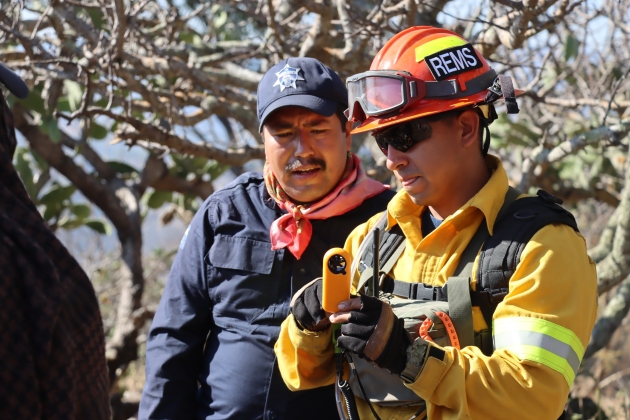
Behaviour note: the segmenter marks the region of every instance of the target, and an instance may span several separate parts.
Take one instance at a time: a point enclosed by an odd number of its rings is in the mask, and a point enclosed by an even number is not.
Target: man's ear
[[[461,134],[462,136],[461,140],[463,148],[467,148],[472,146],[476,146],[479,134],[479,123],[480,125],[479,117],[474,110],[465,110],[459,117],[459,122],[461,126]]]
[[[352,129],[352,122],[348,121],[349,122],[346,122],[345,130],[344,134],[345,134],[346,140],[347,152],[351,150],[352,141],[352,137],[350,133]]]

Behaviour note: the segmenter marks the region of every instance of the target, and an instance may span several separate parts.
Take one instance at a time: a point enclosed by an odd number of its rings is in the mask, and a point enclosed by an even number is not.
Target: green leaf
[[[577,57],[580,44],[580,41],[575,38],[572,34],[568,34],[565,41],[564,50],[564,61],[568,61],[572,58]]]
[[[90,15],[93,24],[95,28],[100,30],[103,26],[104,18],[103,14],[100,9],[92,8],[88,8],[87,10]]]
[[[211,180],[215,180],[217,178],[227,170],[229,168],[225,165],[223,165],[216,161],[211,161],[204,167],[204,172],[209,174],[211,179]]]
[[[112,230],[111,226],[107,223],[101,220],[97,220],[93,219],[94,220],[89,220],[85,222],[85,225],[90,228],[99,233],[105,235],[110,235]]]
[[[136,169],[129,165],[123,162],[115,161],[108,161],[107,163],[112,169],[118,173],[124,174],[128,174],[139,173]]]
[[[64,86],[66,91],[69,104],[72,111],[79,109],[81,103],[83,92],[81,85],[75,81],[69,80],[64,80]]]
[[[50,222],[54,218],[58,218],[63,208],[59,205],[47,205],[45,209],[42,217],[46,222]]]
[[[53,143],[58,143],[61,139],[61,131],[59,130],[57,120],[49,116],[44,118],[38,128],[43,134],[48,135]]]
[[[76,187],[72,185],[66,186],[55,185],[52,189],[39,199],[39,203],[48,206],[61,205],[64,201],[69,199],[75,191]]]
[[[79,227],[83,225],[84,221],[80,219],[75,219],[65,218],[59,222],[57,226],[64,229],[69,230],[71,230]]]
[[[92,139],[99,140],[105,139],[109,133],[109,130],[105,127],[93,121],[91,123],[90,130],[89,134]]]
[[[37,90],[31,90],[28,97],[22,100],[18,100],[18,102],[27,108],[32,110],[42,115],[46,113],[44,102],[40,94]]]
[[[149,194],[147,202],[148,207],[155,209],[162,207],[166,202],[171,202],[173,198],[172,192],[168,191],[155,190]]]
[[[63,97],[58,100],[58,101],[56,105],[56,109],[59,111],[64,112],[72,112],[73,110],[71,107],[67,97]]]
[[[43,172],[47,170],[49,166],[48,165],[47,161],[42,158],[38,153],[32,150],[31,149],[31,154],[35,160],[37,164],[38,169]]]
[[[27,159],[28,153],[25,148],[17,148],[15,156],[15,167],[30,197],[34,199],[34,183],[33,174],[30,161]]]
[[[226,11],[222,10],[221,12],[214,16],[214,27],[218,29],[222,27],[227,21],[228,16]]]
[[[71,212],[79,219],[84,219],[88,218],[91,214],[91,209],[89,205],[83,204],[72,205]]]
[[[189,44],[193,43],[193,39],[196,34],[190,31],[181,30],[180,32],[179,30],[179,39],[184,42],[184,43]]]

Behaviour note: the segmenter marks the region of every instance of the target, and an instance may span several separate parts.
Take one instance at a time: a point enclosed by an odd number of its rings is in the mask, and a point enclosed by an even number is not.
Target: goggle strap
[[[499,81],[505,102],[508,114],[515,114],[519,113],[519,109],[518,105],[516,101],[515,93],[511,77],[506,75],[500,75],[496,77],[500,80]]]
[[[486,90],[492,85],[498,75],[495,70],[491,69],[490,70],[466,82],[466,90],[464,91],[459,90],[459,86],[457,80],[449,80],[437,82],[425,82],[426,90],[425,98],[432,99],[454,99],[468,96]]]
[[[496,101],[502,97],[505,101],[508,114],[516,114],[520,111],[517,103],[514,89],[511,77],[506,75],[498,75],[489,90],[484,102],[490,104]]]

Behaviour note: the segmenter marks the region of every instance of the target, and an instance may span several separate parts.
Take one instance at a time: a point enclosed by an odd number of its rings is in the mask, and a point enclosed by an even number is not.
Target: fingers
[[[361,298],[351,298],[353,299],[346,300],[339,303],[338,307],[340,310],[340,312],[334,313],[329,315],[329,319],[331,323],[345,323],[350,321],[351,311],[356,311],[360,310],[362,305]]]
[[[348,300],[343,301],[339,303],[338,307],[340,311],[345,311],[360,310],[362,306],[362,302],[360,297],[355,297],[357,298],[352,298]]]
[[[328,317],[331,323],[340,324],[349,322],[351,314],[351,312],[339,312],[332,314]]]

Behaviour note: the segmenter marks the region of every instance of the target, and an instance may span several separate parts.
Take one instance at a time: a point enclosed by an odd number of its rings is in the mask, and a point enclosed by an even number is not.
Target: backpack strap
[[[474,262],[482,246],[485,242],[489,234],[486,220],[484,219],[473,237],[462,254],[462,256],[454,272],[454,276],[463,277],[471,277]],[[508,187],[508,190],[504,199],[502,206],[499,211],[495,220],[495,224],[503,218],[511,205],[522,193],[513,187]]]
[[[477,271],[477,290],[471,293],[471,298],[474,306],[480,306],[488,327],[492,327],[492,316],[497,306],[509,292],[509,282],[518,265],[522,251],[533,236],[541,229],[550,224],[565,224],[578,232],[577,224],[572,214],[560,206],[562,201],[540,189],[535,197],[525,197],[515,201],[508,209],[503,217],[495,223],[494,235],[487,239],[481,250]]]
[[[463,252],[453,276],[449,277],[446,284],[443,288],[447,288],[447,293],[449,305],[449,315],[458,334],[461,348],[468,346],[475,345],[475,335],[473,325],[471,292],[470,285],[472,271],[475,259],[489,235],[487,222],[484,218]],[[509,207],[517,198],[521,193],[516,189],[509,187],[505,197],[504,202],[497,216],[496,220],[500,220],[504,215]]]
[[[363,240],[357,252],[361,257],[354,260],[351,269],[353,274],[358,268],[360,275],[357,291],[366,285],[372,274],[368,268],[372,267],[374,259],[371,250],[368,245],[372,243],[371,239],[375,229],[379,229],[381,234],[379,253],[381,268],[380,288],[383,292],[390,293],[409,299],[420,300],[432,300],[447,301],[447,296],[442,287],[433,287],[420,283],[412,283],[396,280],[384,275],[388,274],[404,251],[406,239],[399,225],[393,226],[390,230],[386,230],[387,222],[387,210],[379,218]],[[487,223],[482,222],[479,228],[465,249],[454,273],[457,276],[469,278],[471,275],[475,259],[482,245],[488,236]],[[503,216],[512,202],[521,194],[518,190],[509,187],[503,204],[497,216],[497,220]]]

